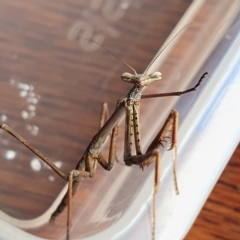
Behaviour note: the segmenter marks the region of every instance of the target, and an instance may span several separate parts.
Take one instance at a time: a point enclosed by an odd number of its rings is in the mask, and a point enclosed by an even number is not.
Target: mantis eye
[[[151,77],[149,78],[160,79],[162,78],[162,74],[159,72],[155,72],[149,75]]]
[[[122,74],[121,77],[122,80],[127,82],[131,82],[132,78],[133,75],[129,73],[126,72]]]

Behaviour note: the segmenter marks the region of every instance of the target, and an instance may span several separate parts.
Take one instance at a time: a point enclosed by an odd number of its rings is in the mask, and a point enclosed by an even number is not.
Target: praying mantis
[[[68,205],[67,228],[66,240],[70,240],[71,214],[71,207],[72,209],[71,199],[76,193],[83,178],[89,177],[92,178],[96,172],[97,164],[99,164],[106,170],[110,171],[113,167],[116,156],[116,149],[119,121],[125,116],[125,128],[124,151],[123,158],[126,166],[138,165],[142,169],[155,161],[155,167],[152,214],[152,239],[155,239],[155,223],[156,195],[159,187],[160,175],[160,152],[158,148],[169,138],[171,142],[169,150],[175,149],[173,169],[176,193],[179,193],[176,176],[177,142],[178,114],[177,110],[172,110],[169,115],[164,124],[148,148],[145,154],[142,153],[141,147],[140,124],[140,99],[173,96],[179,96],[196,90],[200,85],[207,73],[203,74],[195,86],[184,91],[172,92],[146,95],[142,94],[144,89],[151,84],[162,79],[162,74],[159,72],[148,73],[149,68],[154,61],[166,47],[153,59],[153,60],[143,74],[139,74],[129,65],[123,61],[121,61],[132,70],[134,74],[128,73],[123,73],[121,79],[126,82],[133,84],[133,86],[124,98],[120,99],[117,103],[116,109],[108,120],[104,123],[108,110],[107,105],[103,104],[101,127],[97,133],[92,139],[78,163],[77,162],[76,168],[68,173],[65,173],[59,168],[42,153],[30,144],[16,132],[6,124],[1,124],[0,128],[10,134],[35,154],[57,173],[63,179],[68,182],[68,190],[58,207],[52,214],[50,221],[53,221]],[[111,134],[109,154],[107,161],[101,153],[102,147],[110,133]],[[133,138],[136,151],[136,155],[132,154]]]

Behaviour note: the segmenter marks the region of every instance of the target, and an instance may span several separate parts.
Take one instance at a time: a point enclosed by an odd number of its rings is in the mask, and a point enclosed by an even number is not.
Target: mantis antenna
[[[149,69],[151,66],[155,61],[161,54],[170,44],[182,31],[190,25],[193,23],[190,23],[188,24],[178,31],[176,34],[164,47],[150,63],[147,68],[144,72],[143,75],[147,75],[147,73]],[[132,67],[127,63],[121,59],[116,55],[108,49],[102,45],[97,42],[93,40],[90,40],[95,43],[96,43],[96,44],[104,49],[112,55],[123,63],[133,71],[135,75],[138,75],[135,69]]]
[[[193,23],[190,23],[188,24],[178,31],[176,34],[164,47],[157,55],[150,63],[147,68],[144,72],[144,75],[147,75],[147,73],[150,67],[154,62],[161,54],[169,45],[185,28],[192,24]]]

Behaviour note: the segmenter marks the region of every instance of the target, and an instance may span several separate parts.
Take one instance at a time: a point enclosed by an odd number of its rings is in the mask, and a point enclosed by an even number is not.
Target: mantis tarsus
[[[106,170],[110,171],[113,167],[116,153],[116,146],[118,130],[118,124],[121,118],[126,114],[125,123],[124,163],[128,166],[137,165],[143,168],[149,165],[154,161],[156,162],[155,167],[154,187],[153,196],[152,239],[155,239],[155,216],[156,194],[159,188],[160,162],[160,153],[158,149],[165,142],[166,138],[170,138],[171,142],[170,149],[175,149],[174,166],[174,175],[176,192],[178,193],[178,189],[176,175],[177,138],[178,114],[177,110],[172,110],[164,124],[148,148],[145,154],[142,154],[141,145],[139,115],[140,102],[141,98],[147,98],[173,96],[179,96],[195,90],[201,83],[207,73],[203,74],[196,85],[192,88],[183,91],[146,95],[142,95],[142,91],[149,85],[155,81],[159,81],[162,77],[161,72],[155,72],[151,74],[147,74],[149,66],[143,74],[139,74],[130,66],[124,62],[129,67],[133,70],[134,74],[127,73],[123,73],[121,77],[123,81],[134,84],[132,88],[125,97],[118,101],[117,106],[114,112],[104,125],[102,121],[102,127],[89,144],[75,169],[66,174],[55,165],[45,156],[30,144],[16,132],[5,124],[1,124],[0,128],[6,131],[19,141],[35,154],[47,164],[61,177],[68,182],[68,191],[62,200],[60,204],[51,217],[52,222],[64,209],[68,204],[67,233],[67,239],[70,239],[71,213],[71,199],[76,193],[83,177],[94,177],[98,163]],[[105,160],[101,152],[104,143],[110,133],[111,135],[110,147],[108,160]],[[136,155],[132,155],[131,150],[133,135],[135,141]],[[103,116],[106,115],[106,106],[103,109]]]

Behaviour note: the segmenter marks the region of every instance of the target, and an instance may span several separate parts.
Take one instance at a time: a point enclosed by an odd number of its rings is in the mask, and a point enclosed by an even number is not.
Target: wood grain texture
[[[240,236],[240,144],[238,146],[221,176],[204,206],[195,222],[193,226],[185,238],[185,240],[238,240]]]

